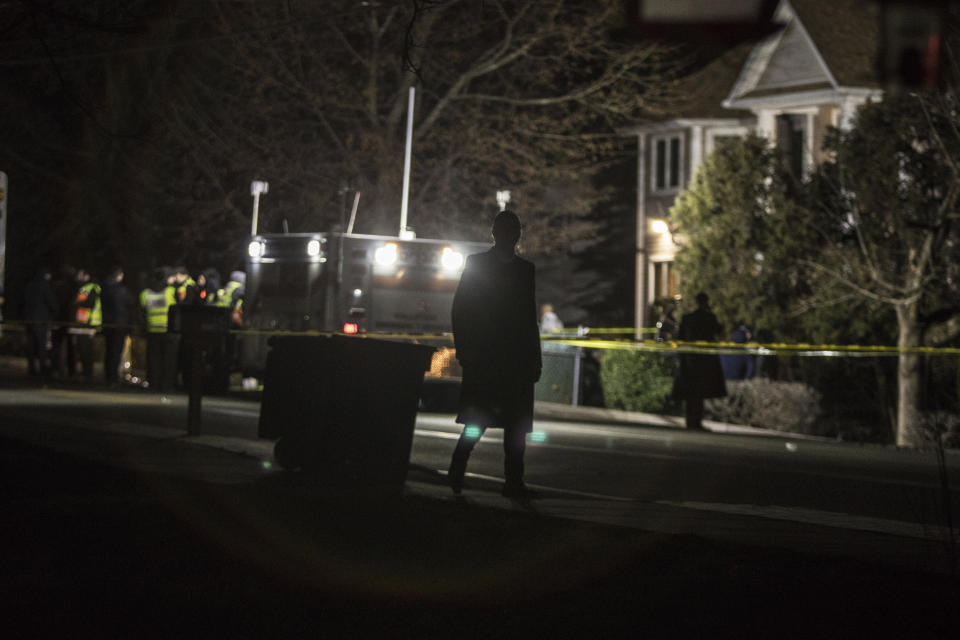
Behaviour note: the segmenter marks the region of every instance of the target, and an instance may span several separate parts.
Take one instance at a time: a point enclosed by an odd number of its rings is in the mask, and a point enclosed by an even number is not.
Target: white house
[[[702,161],[725,137],[746,135],[751,131],[768,138],[780,148],[789,169],[801,177],[823,158],[822,143],[829,126],[848,127],[858,106],[881,93],[877,63],[880,24],[877,5],[861,0],[781,0],[774,19],[785,27],[758,43],[737,46],[684,78],[681,89],[685,98],[670,119],[627,128],[623,132],[637,137],[638,153],[637,192],[636,327],[649,325],[649,308],[654,299],[677,295],[677,283],[672,264],[676,246],[669,230],[669,210],[679,192],[686,187]]]

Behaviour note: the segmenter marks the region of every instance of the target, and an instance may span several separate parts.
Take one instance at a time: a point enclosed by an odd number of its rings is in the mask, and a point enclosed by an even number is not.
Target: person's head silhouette
[[[492,231],[496,247],[500,252],[512,254],[517,243],[521,235],[521,225],[518,216],[510,210],[506,210],[499,213],[496,217],[493,224]]]

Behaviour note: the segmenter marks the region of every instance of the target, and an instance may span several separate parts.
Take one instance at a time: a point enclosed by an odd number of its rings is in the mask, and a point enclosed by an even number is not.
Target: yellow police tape
[[[540,334],[543,344],[558,344],[589,349],[645,351],[668,353],[782,355],[830,357],[880,357],[904,354],[931,355],[960,355],[960,347],[932,347],[928,346],[906,347],[879,345],[844,345],[793,343],[746,343],[694,341],[668,341],[592,338],[591,335],[616,334],[632,334],[636,328],[587,328],[579,330],[569,330]],[[425,333],[419,334],[391,332],[366,332],[358,334],[345,334],[341,332],[316,330],[296,331],[291,330],[231,329],[229,333],[239,336],[265,335],[294,336],[321,336],[348,335],[365,338],[453,343],[453,336],[449,333]],[[68,328],[92,328],[87,325],[72,323],[36,323],[21,321],[0,322],[2,330],[22,331],[26,325],[39,324]],[[135,331],[143,329],[138,325],[103,325],[95,328],[122,328]],[[649,333],[651,329],[643,329],[642,333]]]
[[[797,343],[745,343],[690,341],[662,341],[646,340],[640,341],[565,339],[556,342],[572,346],[595,349],[611,349],[673,353],[724,354],[783,355],[839,357],[869,357],[898,356],[902,354],[941,355],[960,355],[960,348],[944,347],[908,347],[873,345],[832,345]]]

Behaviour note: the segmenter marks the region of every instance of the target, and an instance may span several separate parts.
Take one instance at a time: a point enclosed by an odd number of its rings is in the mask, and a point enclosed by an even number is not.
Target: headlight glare
[[[441,256],[441,263],[444,269],[451,271],[459,270],[464,265],[464,258],[463,254],[449,247],[444,247]]]
[[[398,244],[393,242],[388,242],[375,251],[375,260],[378,265],[387,266],[394,264],[398,258]]]

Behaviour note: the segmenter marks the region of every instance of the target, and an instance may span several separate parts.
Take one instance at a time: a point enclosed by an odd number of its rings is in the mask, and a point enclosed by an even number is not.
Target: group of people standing
[[[94,336],[102,330],[105,340],[104,370],[107,383],[119,382],[119,369],[126,338],[129,332],[131,297],[123,283],[124,273],[121,267],[114,267],[108,273],[102,285],[94,280],[88,269],[64,267],[55,279],[51,269],[43,266],[26,286],[23,295],[23,318],[26,324],[28,367],[30,375],[68,377],[76,375],[77,371],[86,379],[92,379],[94,371]]]
[[[80,373],[85,379],[93,379],[95,354],[94,340],[97,333],[104,336],[103,374],[108,385],[120,383],[120,370],[131,329],[138,324],[146,329],[148,338],[148,381],[161,387],[170,382],[169,368],[176,374],[175,355],[162,357],[169,349],[170,340],[150,340],[150,336],[167,335],[170,308],[178,304],[206,304],[229,308],[237,318],[242,314],[245,274],[240,271],[233,272],[227,284],[221,287],[219,276],[215,269],[204,270],[194,279],[185,267],[155,269],[148,287],[142,290],[136,301],[124,283],[125,271],[120,267],[111,268],[101,282],[94,280],[89,270],[82,268],[63,267],[55,277],[51,268],[41,267],[24,289],[22,315],[26,330],[28,370],[30,375],[68,378]],[[154,365],[171,365],[151,372],[151,359]]]
[[[179,266],[174,268],[161,267],[154,270],[149,285],[139,293],[139,305],[146,330],[147,352],[147,379],[152,390],[169,391],[176,387],[178,374],[185,375],[186,355],[176,333],[179,327],[171,326],[171,310],[180,305],[203,305],[221,308],[230,312],[232,325],[241,326],[246,277],[243,271],[233,271],[226,284],[221,287],[219,273],[214,269],[206,269],[193,278],[186,267]],[[233,340],[220,357],[229,358],[233,350]]]

